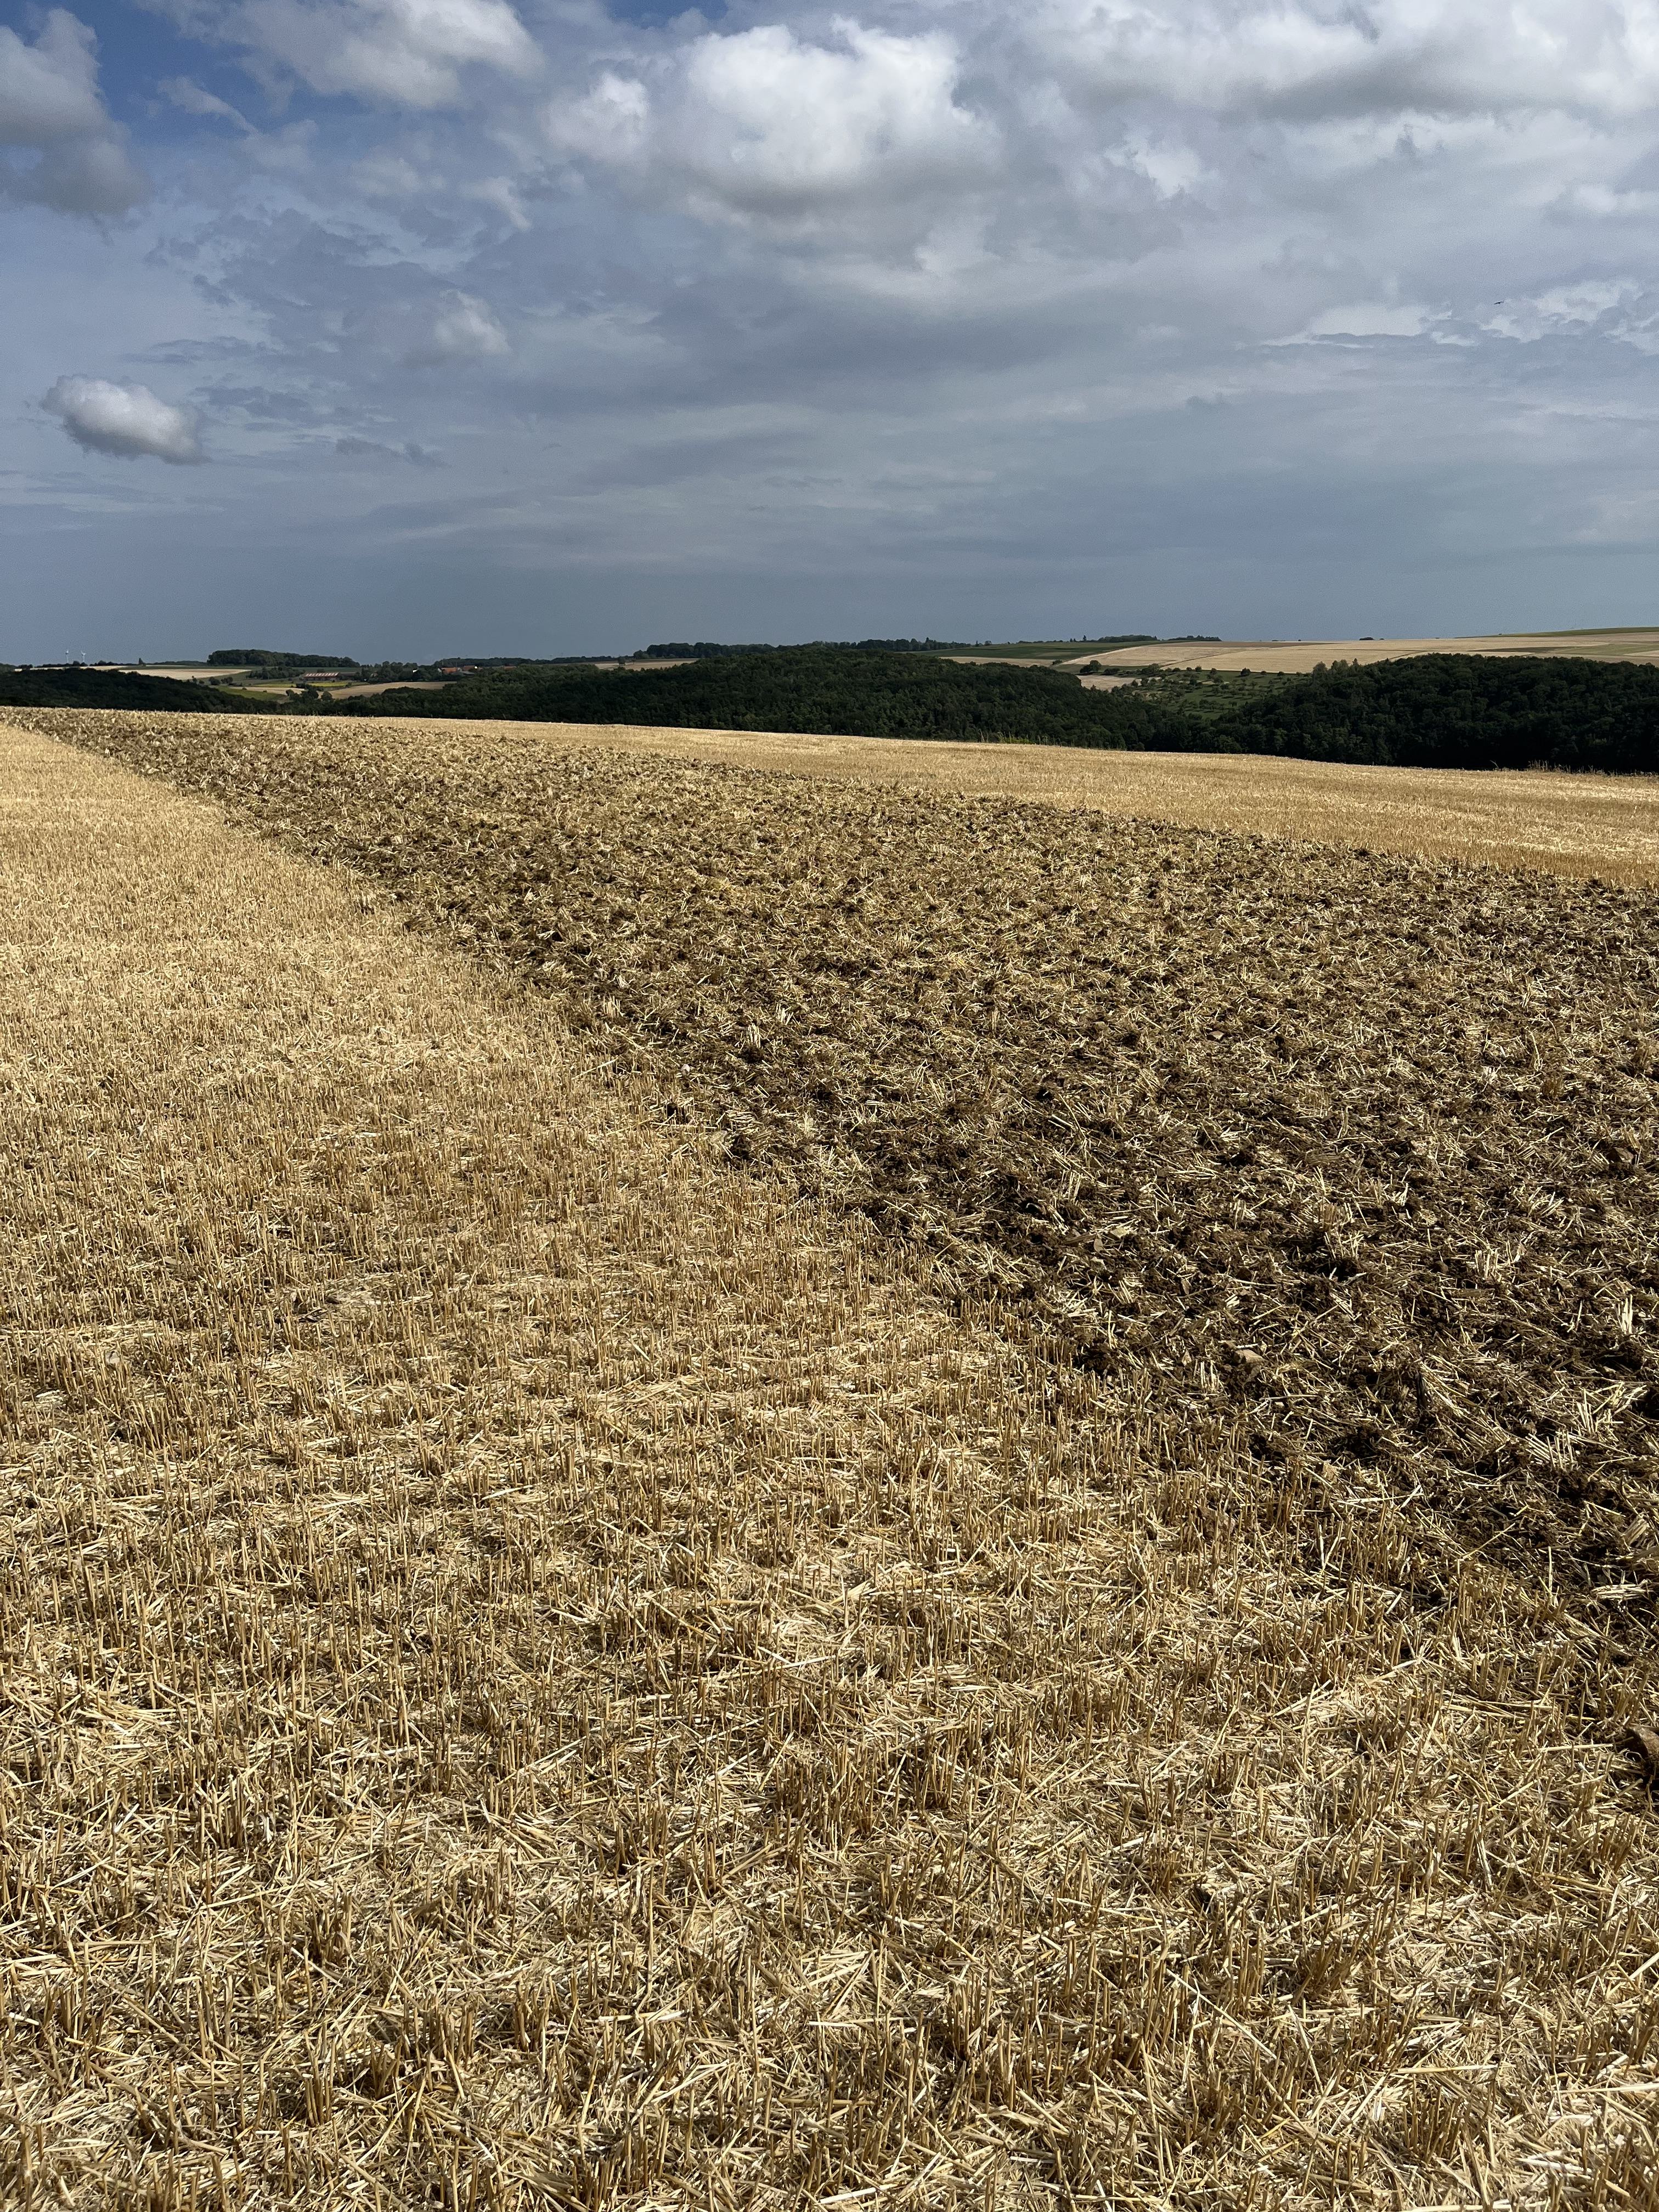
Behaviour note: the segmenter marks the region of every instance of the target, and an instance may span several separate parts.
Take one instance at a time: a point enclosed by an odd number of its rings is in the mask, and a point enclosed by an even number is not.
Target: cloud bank
[[[177,466],[200,464],[206,457],[200,441],[198,419],[193,410],[168,404],[143,384],[125,385],[83,376],[61,377],[41,400],[44,409],[58,417],[69,436],[85,451],[125,459],[153,458]]]
[[[1659,94],[1659,21],[1649,0],[1376,0],[1364,8],[1292,1],[1267,8],[1232,0],[1127,6],[1116,0],[1049,0],[1036,15],[1036,44],[1054,64],[1093,99],[1118,101],[1149,95],[1210,111],[1256,112],[1293,120],[1366,114],[1484,115],[1568,108],[1604,116],[1633,116],[1650,111]]]
[[[151,0],[167,26],[154,70],[100,82],[91,33],[64,9],[0,40],[0,123],[11,198],[69,212],[133,210],[100,264],[98,352],[67,303],[42,312],[23,404],[67,361],[98,359],[130,393],[185,373],[215,423],[212,477],[154,472],[142,489],[313,590],[323,549],[379,576],[400,611],[426,576],[439,603],[507,626],[512,605],[570,630],[495,632],[501,648],[592,641],[565,607],[637,606],[622,634],[1115,629],[1425,629],[1646,614],[1647,568],[1659,550],[1659,482],[1645,473],[1659,329],[1659,0],[731,0],[719,15],[544,0]],[[42,258],[4,273],[9,297],[55,298],[53,268]],[[117,120],[131,121],[157,197],[142,204]]]

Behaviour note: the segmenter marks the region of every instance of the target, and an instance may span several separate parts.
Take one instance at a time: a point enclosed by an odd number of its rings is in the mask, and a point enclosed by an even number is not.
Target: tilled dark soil
[[[1032,1308],[1056,1347],[1186,1435],[1241,1431],[1288,1492],[1336,1488],[1359,1462],[1485,1548],[1590,1598],[1617,1632],[1642,1632],[1659,1577],[1659,894],[1145,824],[998,800],[962,799],[549,745],[538,737],[428,727],[65,713],[27,720],[221,800],[288,845],[378,878],[419,923],[440,922],[553,990],[605,1051],[658,1086],[666,1112],[717,1125],[736,1160],[759,1162],[929,1248],[960,1291]]]

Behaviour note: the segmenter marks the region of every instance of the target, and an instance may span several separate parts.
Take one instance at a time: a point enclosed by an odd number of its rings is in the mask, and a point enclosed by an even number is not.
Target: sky
[[[849,9],[741,0],[701,13],[587,0],[0,0],[0,658],[166,657],[251,644],[375,656],[619,651],[663,640],[933,635],[966,639],[1201,632],[1249,638],[1459,634],[1659,620],[1659,0],[869,0]]]

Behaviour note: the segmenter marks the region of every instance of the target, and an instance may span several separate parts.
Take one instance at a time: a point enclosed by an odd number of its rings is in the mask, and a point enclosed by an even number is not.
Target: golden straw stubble
[[[0,1477],[0,2189],[16,2203],[137,2206],[1200,2203],[1299,2205],[1638,2200],[1653,2166],[1652,1817],[1614,1741],[1657,1708],[1650,1662],[1443,1530],[1437,1595],[1413,1565],[1419,1537],[1387,1483],[1358,1469],[1322,1492],[1280,1481],[1236,1443],[1185,1459],[1089,1371],[1060,1367],[946,1299],[922,1265],[762,1174],[732,1172],[696,1121],[667,1121],[648,1080],[616,1081],[544,1002],[386,919],[371,885],[262,848],[204,807],[49,743],[0,738],[0,854],[7,890],[0,1096],[13,1233],[0,1251],[8,1422]]]

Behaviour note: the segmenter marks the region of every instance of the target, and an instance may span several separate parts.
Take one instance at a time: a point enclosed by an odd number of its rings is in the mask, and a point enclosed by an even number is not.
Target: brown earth
[[[1110,1378],[1124,1405],[1201,1437],[1243,1425],[1255,1454],[1291,1492],[1375,1474],[1498,1557],[1553,1577],[1629,1634],[1646,1633],[1659,1560],[1659,894],[1276,843],[988,799],[965,800],[550,746],[543,736],[397,723],[344,735],[335,724],[56,714],[53,727],[229,805],[293,847],[377,877],[417,923],[438,923],[544,988],[614,1064],[649,1078],[668,1116],[720,1129],[729,1151],[924,1248],[958,1292],[1029,1310],[1067,1358]]]
[[[1120,751],[1076,747],[645,727],[535,725],[536,741],[551,749],[641,753],[684,763],[716,763],[831,781],[1022,800],[1297,843],[1331,845],[1638,884],[1659,884],[1659,779],[1540,772],[1475,772],[1367,768],[1257,757]],[[451,730],[523,739],[523,723],[452,723]]]

